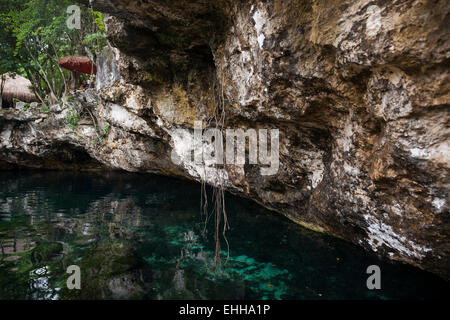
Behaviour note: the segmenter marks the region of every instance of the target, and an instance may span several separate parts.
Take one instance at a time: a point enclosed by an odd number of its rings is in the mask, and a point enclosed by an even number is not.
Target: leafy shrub
[[[44,113],[48,113],[50,111],[49,107],[45,106],[43,106],[40,108],[40,112]]]
[[[109,133],[111,125],[110,127],[110,124],[107,122],[106,122],[102,130],[103,135],[105,136]]]
[[[78,124],[79,120],[79,117],[77,111],[73,109],[72,108],[69,112],[69,113],[65,119],[65,120],[67,124],[72,130],[76,128]]]

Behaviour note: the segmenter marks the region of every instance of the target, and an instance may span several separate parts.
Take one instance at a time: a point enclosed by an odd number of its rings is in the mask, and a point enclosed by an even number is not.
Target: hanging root
[[[227,262],[230,254],[230,248],[228,240],[226,236],[226,232],[229,228],[229,224],[225,204],[225,195],[223,175],[220,174],[219,166],[216,163],[216,184],[213,188],[213,192],[214,206],[210,216],[208,213],[208,198],[206,192],[206,186],[203,179],[201,183],[201,214],[205,217],[203,234],[206,235],[207,225],[212,215],[215,217],[215,255],[212,269],[215,270],[220,261],[221,244],[220,243],[220,235],[222,235],[227,247]],[[216,130],[217,129],[223,133],[224,132],[225,118],[225,108],[223,87],[220,83],[220,90],[217,78],[214,85],[214,91],[219,93],[217,102],[215,94],[214,96],[214,108],[213,117],[207,121],[206,126],[207,128],[213,122]],[[206,174],[205,166],[204,168],[203,166],[204,174]]]

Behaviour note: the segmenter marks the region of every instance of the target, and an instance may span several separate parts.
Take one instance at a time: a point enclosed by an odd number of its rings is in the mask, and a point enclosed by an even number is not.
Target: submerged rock
[[[221,169],[209,172],[223,176],[228,190],[249,198],[307,227],[335,235],[392,259],[406,262],[449,278],[449,213],[448,206],[450,157],[449,136],[449,40],[448,18],[450,7],[447,1],[409,0],[401,2],[345,1],[199,1],[91,1],[94,9],[105,12],[109,45],[99,60],[98,105],[89,102],[87,106],[96,120],[85,113],[85,124],[72,128],[66,125],[64,112],[47,115],[44,121],[36,123],[34,117],[44,115],[12,115],[0,110],[0,161],[34,167],[115,168],[138,172],[154,172],[199,180],[203,177],[192,163],[174,164],[171,160],[171,150],[187,142],[176,135],[177,129],[193,129],[195,120],[211,121],[218,110],[225,109],[225,128],[280,129],[280,167],[277,175],[261,177],[259,167],[248,165],[226,165]],[[122,284],[111,281],[112,289]]]

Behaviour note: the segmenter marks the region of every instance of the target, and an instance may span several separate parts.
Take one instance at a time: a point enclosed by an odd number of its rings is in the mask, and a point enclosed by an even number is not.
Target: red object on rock
[[[60,66],[68,70],[75,71],[86,74],[96,74],[97,72],[97,68],[95,64],[87,57],[83,56],[69,56],[71,57],[67,57],[61,58],[59,62]]]

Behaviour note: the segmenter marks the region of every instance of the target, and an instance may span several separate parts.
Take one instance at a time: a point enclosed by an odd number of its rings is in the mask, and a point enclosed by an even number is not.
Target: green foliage
[[[96,54],[100,53],[107,43],[105,37],[104,33],[99,31],[95,33],[87,35],[83,41],[83,44],[87,45],[90,49],[91,52],[95,52]]]
[[[76,110],[72,109],[70,109],[68,114],[66,118],[65,119],[67,125],[73,130],[77,128],[79,120],[79,116]]]
[[[0,75],[10,72],[18,72],[20,67],[17,60],[13,58],[14,54],[16,40],[9,32],[5,32],[8,25],[8,19],[4,16],[4,12],[8,11],[14,8],[13,2],[6,0],[0,0],[0,50]],[[0,87],[0,92],[2,89]]]
[[[103,135],[105,136],[109,133],[110,129],[110,125],[107,121],[102,130]]]
[[[81,4],[77,4],[81,9],[81,30],[74,29],[70,30],[67,26],[66,21],[69,16],[65,10],[74,3],[69,0],[0,0],[0,61],[0,74],[8,72],[16,72],[32,81],[33,89],[43,100],[48,96],[50,100],[58,99],[65,95],[68,87],[68,82],[72,82],[73,87],[78,88],[77,80],[70,72],[59,68],[59,59],[65,56],[97,54],[106,45],[104,20],[102,14],[86,7]]]
[[[29,103],[25,103],[23,106],[23,110],[27,111],[28,110],[32,107],[31,106]]]
[[[94,22],[97,24],[99,31],[103,32],[103,34],[106,30],[104,22],[104,18],[101,12],[94,11],[91,9],[88,10],[93,14],[94,18]]]
[[[98,55],[107,44],[105,36],[105,31],[106,31],[104,22],[104,18],[102,13],[93,10],[89,8],[88,11],[93,18],[93,23],[96,27],[96,31],[88,34],[84,37],[83,44],[87,45],[90,51]]]
[[[48,113],[50,111],[49,107],[45,106],[43,106],[40,108],[40,112],[44,113]]]

